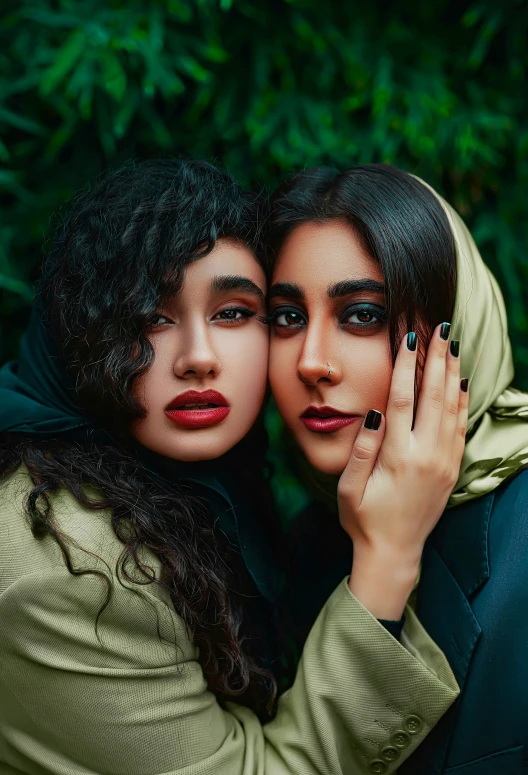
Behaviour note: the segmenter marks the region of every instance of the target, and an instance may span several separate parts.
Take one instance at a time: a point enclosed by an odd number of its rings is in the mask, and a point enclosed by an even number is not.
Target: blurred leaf
[[[12,111],[0,106],[0,124],[5,123],[17,129],[34,134],[41,135],[45,132],[44,127],[34,121],[15,113]]]
[[[101,51],[100,60],[104,87],[109,94],[118,102],[122,100],[126,90],[127,82],[126,74],[119,60],[118,56],[109,50]]]
[[[18,295],[28,302],[32,302],[33,294],[31,288],[23,282],[7,276],[1,273],[0,274],[0,288],[2,288]]]
[[[69,35],[66,41],[59,51],[54,63],[43,75],[40,87],[40,91],[43,96],[49,95],[72,69],[79,58],[82,54],[85,46],[85,37],[83,31],[77,30]]]

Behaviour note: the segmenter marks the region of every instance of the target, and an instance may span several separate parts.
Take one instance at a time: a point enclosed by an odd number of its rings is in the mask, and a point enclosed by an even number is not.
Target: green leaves
[[[0,16],[0,221],[0,310],[17,324],[3,327],[0,360],[15,354],[24,319],[20,312],[27,305],[53,212],[106,169],[131,158],[185,154],[223,163],[246,184],[274,186],[280,178],[297,168],[329,163],[344,167],[368,161],[389,162],[419,174],[445,194],[467,220],[505,293],[517,368],[517,383],[528,389],[528,234],[525,229],[528,174],[528,104],[525,98],[528,7],[522,0],[479,0],[463,7],[453,0],[424,3],[325,3],[309,0],[130,0],[126,4],[106,0],[23,0]]]
[[[81,30],[76,30],[68,36],[65,42],[58,51],[54,62],[44,71],[40,85],[40,95],[46,97],[62,83],[78,61],[82,54],[86,44],[85,33]]]

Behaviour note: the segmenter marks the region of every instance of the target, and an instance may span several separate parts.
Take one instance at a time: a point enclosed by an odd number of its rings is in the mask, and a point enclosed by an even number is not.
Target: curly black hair
[[[155,356],[147,335],[149,323],[161,299],[180,289],[185,265],[210,253],[219,238],[234,239],[248,246],[262,264],[261,226],[265,217],[265,198],[245,190],[226,172],[201,161],[167,159],[128,164],[101,180],[75,200],[52,241],[37,290],[40,307],[68,365],[81,405],[115,440],[111,443],[69,441],[59,435],[46,439],[4,433],[0,441],[0,474],[10,473],[25,463],[34,483],[25,506],[35,538],[51,536],[59,543],[70,573],[78,573],[69,560],[68,539],[54,524],[51,494],[65,487],[88,509],[109,509],[115,534],[124,545],[120,566],[127,579],[126,564],[133,558],[148,583],[156,583],[168,590],[176,610],[193,633],[208,686],[221,701],[235,697],[264,717],[271,712],[276,695],[276,681],[260,659],[244,608],[249,579],[201,500],[154,476],[132,455],[128,428],[132,420],[145,412],[130,392],[135,379],[146,371]],[[263,427],[257,424],[248,437],[240,481],[256,517],[265,509],[269,527],[271,500],[262,473],[266,443]],[[164,574],[158,580],[137,556],[143,545],[161,559]],[[84,495],[84,485],[95,487],[102,497],[95,503]],[[248,466],[247,443],[251,446],[251,462]],[[110,599],[110,589],[100,614]]]

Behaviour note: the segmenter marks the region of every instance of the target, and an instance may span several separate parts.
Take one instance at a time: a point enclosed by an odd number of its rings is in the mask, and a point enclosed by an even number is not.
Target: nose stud
[[[329,363],[327,363],[328,369],[328,376],[330,376],[333,372],[333,370],[331,368]]]

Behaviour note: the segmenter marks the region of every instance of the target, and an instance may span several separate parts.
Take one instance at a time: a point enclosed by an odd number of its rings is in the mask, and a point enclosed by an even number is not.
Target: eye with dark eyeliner
[[[371,303],[356,303],[347,307],[343,312],[340,318],[340,324],[347,328],[360,329],[364,330],[381,325],[387,322],[387,312],[385,308]]]
[[[272,310],[267,318],[262,318],[262,321],[268,323],[277,328],[285,329],[288,328],[299,328],[306,324],[306,317],[302,311],[295,307],[291,306],[281,306]]]
[[[231,306],[221,310],[211,317],[212,320],[233,325],[239,324],[256,315],[254,310],[241,306]]]

